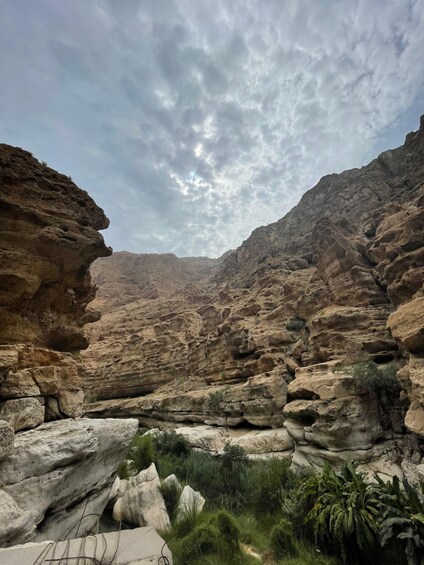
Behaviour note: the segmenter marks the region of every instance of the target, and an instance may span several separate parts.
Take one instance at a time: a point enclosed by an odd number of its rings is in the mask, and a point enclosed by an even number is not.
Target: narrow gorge
[[[93,417],[136,417],[144,427],[175,428],[195,447],[218,453],[227,442],[243,446],[251,457],[278,456],[291,458],[294,465],[322,465],[327,460],[336,466],[351,459],[369,473],[406,477],[415,484],[424,478],[423,442],[424,430],[424,303],[423,284],[424,262],[424,116],[418,131],[408,134],[402,147],[384,152],[365,167],[327,176],[304,195],[298,205],[280,221],[258,229],[237,249],[218,259],[178,258],[172,255],[139,255],[123,252],[99,259],[92,266],[93,279],[99,288],[93,306],[101,311],[102,318],[84,327],[91,346],[82,353],[87,416]],[[366,377],[356,378],[361,366]]]
[[[424,115],[419,130],[408,134],[403,146],[383,153],[365,167],[323,177],[283,219],[255,230],[239,248],[216,259],[111,251],[99,231],[108,228],[108,219],[87,193],[23,149],[0,144],[0,546],[81,536],[94,529],[109,501],[117,471],[139,426],[177,431],[191,447],[219,455],[229,445],[241,447],[250,459],[288,459],[293,469],[357,462],[358,470],[387,479],[396,476],[417,487],[424,479]],[[161,484],[155,469],[148,467],[133,482],[153,471],[159,492]],[[79,517],[88,516],[74,532]]]

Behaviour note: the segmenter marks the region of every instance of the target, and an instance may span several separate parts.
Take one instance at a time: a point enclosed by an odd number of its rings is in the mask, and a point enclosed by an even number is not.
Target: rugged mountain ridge
[[[424,221],[424,117],[418,131],[408,134],[403,147],[385,152],[365,167],[324,177],[289,214],[274,224],[257,229],[235,252],[229,254],[210,278],[186,285],[171,296],[149,299],[144,296],[106,314],[100,321],[86,327],[92,346],[84,353],[87,369],[85,382],[88,398],[98,399],[87,407],[90,416],[131,414],[147,425],[209,424],[237,429],[252,428],[258,432],[270,427],[278,430],[282,454],[291,456],[297,464],[357,458],[369,469],[384,468],[388,474],[408,472],[411,460],[422,473],[422,438],[424,427],[423,323]],[[374,390],[359,390],[348,368],[360,361],[374,361],[384,372],[395,366],[404,391],[383,400]]]
[[[189,283],[203,280],[215,273],[222,260],[199,257],[178,258],[173,254],[137,254],[123,251],[116,252],[106,261],[99,259],[91,266],[92,281],[99,287],[91,307],[97,308],[103,313],[109,312],[120,306],[130,303],[141,298],[149,299],[170,297],[177,291]]]
[[[111,254],[98,230],[106,228],[109,222],[104,213],[89,196],[69,179],[39,162],[27,150],[0,144],[0,547],[31,541],[76,536],[74,525],[84,511],[90,515],[78,531],[82,533],[92,528],[106,505],[117,468],[137,427],[136,420],[83,420],[82,364],[78,351],[88,345],[82,331],[84,323],[97,317],[86,307],[94,296],[95,288],[91,283],[89,267],[94,258]]]

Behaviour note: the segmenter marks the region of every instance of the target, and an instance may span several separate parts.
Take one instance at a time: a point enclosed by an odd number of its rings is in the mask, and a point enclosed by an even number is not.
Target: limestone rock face
[[[10,548],[0,549],[0,562],[6,565],[32,565],[36,563],[42,565],[64,562],[77,563],[79,558],[80,563],[112,563],[116,565],[150,565],[163,562],[173,565],[172,555],[166,543],[153,528],[145,527],[97,534],[78,539],[54,542],[50,541],[38,542],[32,542]],[[67,556],[80,556],[74,558]]]
[[[0,459],[8,455],[13,451],[14,435],[14,428],[8,423],[4,421],[0,420]]]
[[[381,423],[378,399],[374,392],[359,393],[356,389],[353,377],[340,371],[332,363],[313,366],[299,369],[296,378],[289,384],[288,393],[292,401],[286,404],[284,411],[286,417],[285,426],[295,442],[301,445],[311,444],[331,451],[360,450],[370,449],[375,442],[383,437],[383,428]]]
[[[45,421],[81,416],[83,397],[81,386],[82,364],[74,353],[88,345],[81,329],[86,320],[86,305],[93,299],[95,288],[91,283],[89,267],[95,258],[111,254],[98,230],[108,227],[108,219],[86,192],[80,189],[68,178],[40,163],[29,152],[1,143],[0,151],[0,419],[9,422],[16,431],[35,427]]]
[[[97,260],[91,269],[93,281],[99,288],[92,306],[103,312],[110,311],[141,298],[148,299],[170,297],[178,290],[190,283],[202,280],[214,273],[221,261],[202,257],[194,258],[179,258],[172,254],[135,254],[123,251],[114,253],[107,261],[101,259]]]
[[[70,420],[82,416],[83,394],[81,384],[83,368],[78,352],[88,345],[82,331],[83,323],[96,318],[86,309],[95,292],[88,269],[94,258],[111,254],[97,230],[107,228],[108,220],[91,198],[68,178],[41,164],[26,151],[5,145],[0,146],[0,547],[32,540],[55,539],[76,536],[78,528],[74,526],[84,513],[90,514],[79,527],[80,533],[91,529],[106,505],[117,468],[138,426],[137,420]]]
[[[268,428],[284,429],[299,464],[356,458],[375,468],[380,457],[391,470],[402,473],[410,456],[420,465],[423,455],[415,434],[424,435],[424,407],[422,393],[422,319],[424,258],[423,223],[424,185],[424,117],[419,130],[408,135],[403,146],[384,153],[365,167],[327,176],[303,196],[298,205],[277,223],[256,229],[238,249],[226,255],[210,276],[179,286],[182,280],[175,266],[176,287],[156,284],[156,295],[137,289],[118,276],[121,271],[107,258],[101,261],[100,295],[110,293],[108,281],[113,280],[116,289],[122,288],[125,305],[101,303],[103,319],[85,326],[91,345],[83,354],[87,369],[84,379],[88,414],[95,417],[106,415],[134,415],[145,425],[162,427],[204,425],[235,428],[250,426],[256,431]],[[373,361],[385,371],[391,365],[399,369],[399,381],[404,389],[399,397],[357,390],[344,368],[360,361]],[[150,266],[142,257],[149,281],[154,279]],[[392,450],[394,463],[389,465]]]
[[[250,458],[269,456],[278,457],[288,457],[293,453],[294,442],[288,432],[285,428],[262,429],[230,428],[203,425],[201,426],[182,426],[175,428],[175,432],[185,438],[190,447],[214,454],[222,454],[226,445],[242,447]]]
[[[44,422],[45,410],[43,401],[36,398],[20,398],[0,402],[0,418],[8,423],[13,427],[15,432],[20,430],[37,427],[39,425]]]
[[[82,408],[83,394],[81,387],[81,375],[83,368],[80,361],[70,354],[22,344],[0,345],[0,363],[3,368],[3,379],[0,385],[0,418],[11,423],[16,431],[37,426],[43,422],[64,418],[81,416],[83,412]]]
[[[136,431],[139,423],[135,420],[82,420],[63,420],[44,424],[35,429],[16,434],[13,452],[0,462],[0,474],[2,481],[0,505],[0,519],[3,523],[0,533],[0,546],[6,546],[31,540],[58,539],[66,535],[73,537],[76,523],[83,515],[84,507],[86,514],[101,512],[106,504],[115,476],[117,466],[124,457],[129,443]],[[98,519],[92,516],[82,522],[79,530],[80,534],[91,529]]]
[[[85,192],[77,187],[69,178],[40,163],[29,153],[21,149],[0,144],[0,250],[1,254],[0,273],[0,343],[28,343],[65,351],[78,350],[88,345],[81,331],[82,320],[87,304],[95,296],[90,281],[89,266],[96,257],[110,255],[111,250],[106,247],[98,230],[107,228],[109,222],[103,212]]]

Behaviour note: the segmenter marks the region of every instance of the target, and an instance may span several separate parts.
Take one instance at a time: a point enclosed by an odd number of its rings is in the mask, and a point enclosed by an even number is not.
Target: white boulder
[[[161,483],[154,462],[148,468],[143,470],[136,476],[128,480],[128,485],[123,496],[116,501],[113,510],[113,519],[119,521],[127,521],[140,526],[150,526],[159,532],[165,532],[170,529],[170,521],[162,494],[160,489]]]

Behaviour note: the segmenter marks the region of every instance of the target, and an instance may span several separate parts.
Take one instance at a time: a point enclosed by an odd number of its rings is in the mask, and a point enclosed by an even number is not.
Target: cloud
[[[3,141],[28,148],[40,159],[69,175],[90,193],[111,218],[111,226],[104,236],[113,247],[138,252],[174,252],[180,255],[217,255],[240,244],[255,227],[280,219],[323,174],[363,165],[391,143],[400,144],[405,133],[418,123],[424,89],[424,0],[345,0],[311,0],[300,3],[278,0],[217,0],[212,3],[206,0],[94,0],[88,3],[83,0],[26,0],[0,3],[0,71],[2,78],[2,104],[0,108],[0,131]]]

